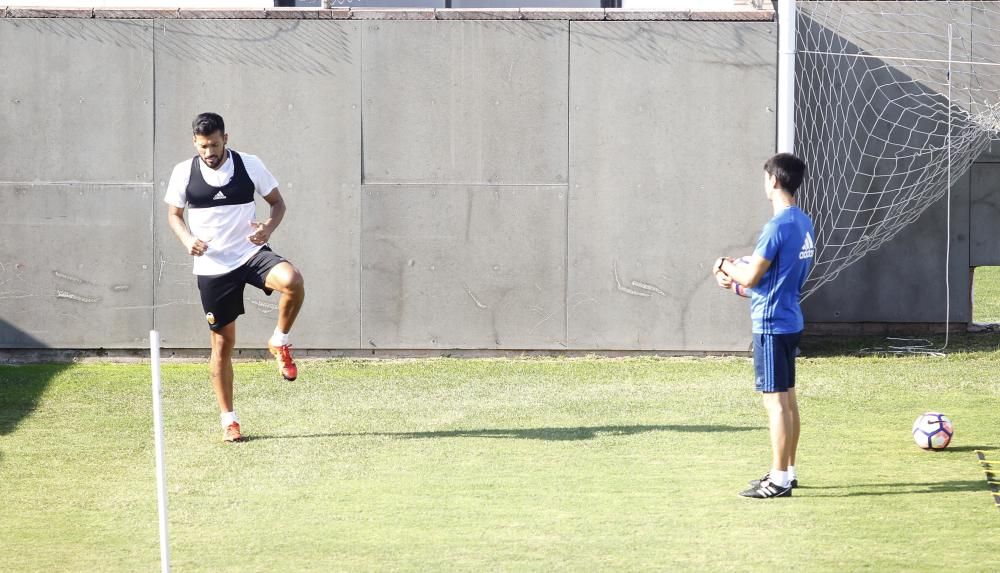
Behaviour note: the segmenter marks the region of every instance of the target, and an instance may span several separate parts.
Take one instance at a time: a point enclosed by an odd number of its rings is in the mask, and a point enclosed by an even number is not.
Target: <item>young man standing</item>
[[[222,116],[212,113],[201,113],[193,122],[193,143],[198,154],[190,160],[179,163],[173,170],[165,198],[168,208],[168,224],[193,259],[204,311],[211,334],[211,379],[220,410],[225,442],[238,442],[244,440],[233,404],[233,378],[232,355],[236,341],[236,318],[244,312],[243,293],[245,284],[250,284],[270,295],[274,290],[281,293],[277,325],[267,345],[277,361],[280,374],[289,381],[297,378],[297,369],[291,355],[288,335],[304,299],[304,283],[301,273],[290,263],[272,251],[266,243],[285,215],[286,207],[273,176],[257,157],[227,149],[228,138]],[[261,195],[270,206],[270,217],[262,222],[255,221],[255,194]],[[189,209],[187,225],[184,219],[185,208]]]
[[[761,478],[750,482],[751,487],[739,494],[751,498],[791,497],[792,489],[798,485],[794,465],[800,430],[799,414],[795,393],[795,355],[804,325],[800,304],[801,289],[811,268],[815,249],[813,225],[809,217],[796,206],[795,193],[803,180],[806,166],[802,160],[787,152],[770,157],[764,164],[766,195],[773,208],[773,218],[763,227],[754,252],[747,264],[737,265],[729,258],[718,258],[712,268],[719,287],[729,289],[736,283],[751,290],[751,313],[756,380],[755,389],[763,394],[763,401],[768,413],[772,452],[771,469]]]

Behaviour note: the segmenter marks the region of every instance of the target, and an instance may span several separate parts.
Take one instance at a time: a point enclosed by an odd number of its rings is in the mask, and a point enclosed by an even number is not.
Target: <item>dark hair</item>
[[[225,126],[223,118],[218,114],[210,112],[206,112],[198,115],[192,123],[193,135],[209,136],[217,132],[225,135]]]
[[[764,171],[770,175],[775,177],[780,187],[793,196],[804,179],[806,169],[806,165],[804,161],[795,155],[788,153],[779,153],[769,158],[764,165]]]

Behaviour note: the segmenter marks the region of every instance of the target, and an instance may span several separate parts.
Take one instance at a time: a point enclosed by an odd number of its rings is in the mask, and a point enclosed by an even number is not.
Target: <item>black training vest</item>
[[[234,151],[229,150],[234,167],[234,174],[228,183],[221,187],[214,187],[208,184],[201,175],[199,164],[201,160],[199,156],[194,157],[191,164],[190,177],[186,190],[186,197],[189,207],[193,209],[206,208],[229,205],[239,205],[254,202],[255,185],[249,176],[240,155]]]

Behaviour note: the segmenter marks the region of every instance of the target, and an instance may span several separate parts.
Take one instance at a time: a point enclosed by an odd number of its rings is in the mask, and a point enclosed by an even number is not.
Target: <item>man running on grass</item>
[[[719,258],[713,266],[713,273],[720,287],[728,289],[735,283],[751,290],[751,313],[756,380],[755,389],[763,394],[763,402],[768,412],[772,454],[771,469],[761,478],[750,482],[750,487],[739,495],[754,498],[791,497],[792,489],[798,485],[794,465],[800,430],[800,421],[795,392],[795,357],[804,322],[800,304],[801,289],[807,277],[814,256],[814,234],[812,222],[796,205],[795,194],[804,177],[806,164],[793,154],[781,153],[770,158],[764,164],[766,196],[772,205],[774,216],[763,228],[752,256],[747,264],[737,265],[729,258]]]
[[[236,341],[236,318],[244,312],[243,293],[245,284],[251,284],[269,295],[274,291],[281,292],[277,325],[268,343],[269,350],[276,357],[280,374],[289,382],[297,377],[297,369],[291,355],[288,335],[304,299],[304,282],[301,274],[293,265],[272,251],[266,243],[285,215],[286,207],[274,177],[257,157],[227,149],[228,137],[222,117],[214,113],[201,113],[193,122],[193,142],[198,155],[177,165],[173,170],[165,198],[168,208],[168,224],[193,259],[203,306],[211,333],[211,379],[220,410],[225,442],[238,442],[244,440],[233,404],[233,379],[232,355]],[[270,206],[270,217],[262,222],[255,221],[255,193],[260,194]],[[184,220],[184,209],[189,207],[188,224]]]

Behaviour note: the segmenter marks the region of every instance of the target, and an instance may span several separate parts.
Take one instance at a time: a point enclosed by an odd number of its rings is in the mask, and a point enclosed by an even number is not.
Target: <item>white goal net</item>
[[[810,171],[798,195],[801,206],[814,218],[817,248],[814,268],[804,290],[805,298],[847,267],[887,242],[943,196],[1000,133],[1000,2],[797,2],[795,150],[806,161]]]

